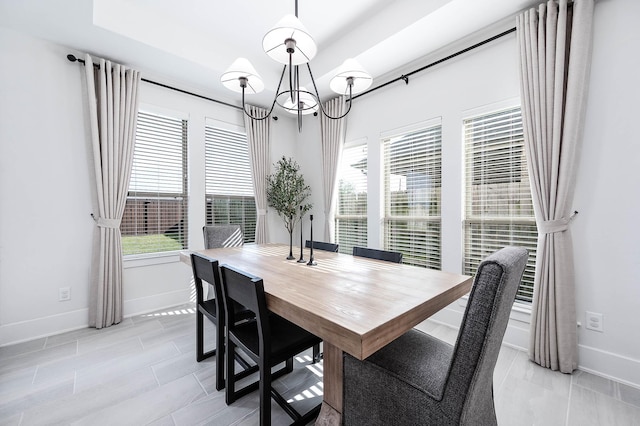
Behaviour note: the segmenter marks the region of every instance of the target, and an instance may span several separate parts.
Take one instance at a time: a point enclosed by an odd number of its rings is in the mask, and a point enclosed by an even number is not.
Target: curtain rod
[[[476,48],[484,45],[497,39],[516,31],[516,27],[514,27],[503,32],[478,43],[454,53],[446,57],[436,61],[396,78],[352,97],[352,100],[365,95],[381,88],[401,80],[408,84],[409,82],[409,76],[425,70],[429,68],[444,62]]]
[[[441,59],[424,66],[387,82],[352,97],[351,101],[379,89],[401,80],[408,84],[410,76],[451,59],[474,49],[482,46],[504,36],[516,31],[515,26],[501,33],[461,50]],[[198,94],[143,78],[141,78],[142,81],[185,94],[207,100],[237,109],[242,110],[242,107],[237,106]],[[78,62],[84,65],[85,61],[70,54],[66,58],[72,62]],[[99,65],[94,63],[94,67],[99,68]]]
[[[233,108],[237,109],[242,110],[242,107],[234,105],[218,100],[195,93],[157,82],[143,78],[141,78],[142,81],[148,83],[189,95],[196,97],[214,102],[220,104]],[[72,62],[79,62],[80,64],[85,65],[85,60],[78,58],[71,54],[67,54],[67,59]],[[93,63],[94,68],[99,68],[100,65]]]

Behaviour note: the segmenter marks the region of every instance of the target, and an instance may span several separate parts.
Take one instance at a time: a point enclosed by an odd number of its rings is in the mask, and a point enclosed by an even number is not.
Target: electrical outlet
[[[67,301],[71,299],[70,291],[70,287],[62,287],[64,288],[59,288],[59,301]]]
[[[593,331],[604,332],[603,323],[603,314],[599,313],[590,312],[586,311],[586,328]]]

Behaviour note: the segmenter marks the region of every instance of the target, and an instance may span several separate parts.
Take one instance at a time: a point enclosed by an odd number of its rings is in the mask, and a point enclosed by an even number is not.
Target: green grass
[[[153,235],[131,236],[122,236],[122,245],[123,255],[141,254],[168,251],[182,250],[183,246],[176,240],[163,234],[157,234]]]

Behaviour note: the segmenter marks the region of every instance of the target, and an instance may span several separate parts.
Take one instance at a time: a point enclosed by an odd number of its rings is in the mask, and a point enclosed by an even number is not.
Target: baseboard
[[[0,326],[0,347],[37,339],[53,335],[88,327],[88,308],[82,309],[49,316],[45,317],[8,324]]]
[[[193,299],[189,288],[159,294],[155,294],[150,296],[134,299],[124,301],[123,314],[124,317],[129,317],[143,314],[158,310],[176,306],[182,304],[187,303]]]
[[[9,324],[0,326],[0,347],[24,342],[88,327],[88,308]],[[189,288],[130,300],[124,300],[123,317],[129,317],[175,306],[189,302],[191,297]]]
[[[628,357],[622,355],[583,345],[578,345],[579,357],[579,362],[578,369],[628,385],[632,387],[640,389],[640,360]]]

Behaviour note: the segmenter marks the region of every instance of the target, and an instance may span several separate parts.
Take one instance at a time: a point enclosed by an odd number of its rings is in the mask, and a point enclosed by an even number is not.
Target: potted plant
[[[307,200],[311,194],[311,188],[305,183],[304,178],[299,172],[300,166],[290,158],[283,157],[275,164],[275,173],[267,176],[267,201],[269,206],[274,208],[278,214],[284,221],[285,227],[289,233],[290,247],[289,260],[294,259],[292,251],[292,237],[295,226],[297,223],[312,206]]]

